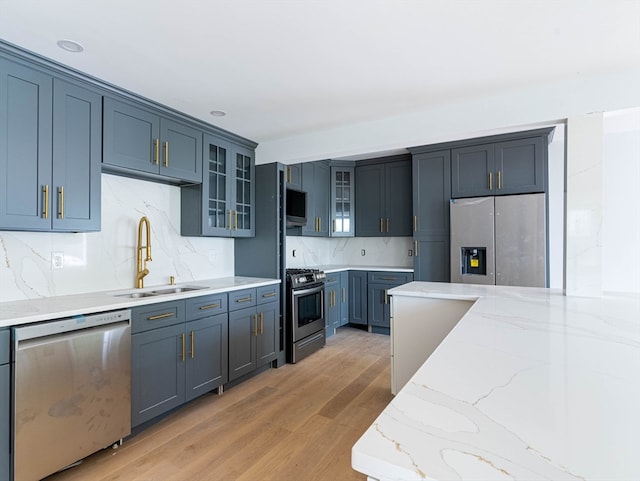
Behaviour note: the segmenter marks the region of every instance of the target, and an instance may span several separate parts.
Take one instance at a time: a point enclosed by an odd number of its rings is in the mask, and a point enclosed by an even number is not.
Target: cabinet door
[[[261,366],[276,359],[279,348],[279,304],[276,302],[269,302],[271,303],[261,304],[258,308],[258,335],[256,336],[257,350],[257,365]]]
[[[542,137],[538,137],[495,143],[496,182],[497,194],[541,193],[545,191],[546,154],[544,147],[544,141]]]
[[[251,237],[255,235],[255,211],[254,207],[255,197],[255,166],[254,155],[252,151],[235,146],[233,151],[235,166],[233,192],[233,221],[232,236],[237,237]]]
[[[150,173],[158,173],[160,160],[160,117],[154,113],[110,98],[104,98],[103,113],[103,163],[114,166]]]
[[[186,380],[186,393],[185,402],[193,399],[227,382],[228,372],[228,316],[226,313],[207,317],[186,323],[187,349]]]
[[[385,207],[384,191],[385,187],[385,177],[383,164],[377,164],[375,165],[358,166],[355,168],[356,184],[356,236],[361,237],[378,237],[383,235],[386,228],[384,217]]]
[[[330,176],[329,167],[327,163],[323,161],[303,163],[302,178],[302,190],[307,192],[307,224],[301,228],[301,232],[303,236],[329,236],[329,206]]]
[[[371,326],[389,328],[390,326],[390,305],[387,290],[393,286],[380,283],[368,283],[368,324]]]
[[[10,381],[10,364],[0,365],[0,479],[10,479],[10,441],[9,437],[10,429],[10,394],[11,390]]]
[[[317,217],[315,207],[316,188],[314,163],[310,162],[302,164],[301,172],[302,176],[301,181],[301,187],[304,192],[306,192],[307,224],[301,227],[301,234],[304,236],[315,236],[317,231]]]
[[[356,324],[367,325],[367,271],[349,271],[349,310],[350,314],[348,322]]]
[[[452,179],[451,194],[452,198],[469,197],[491,195],[494,189],[497,185],[493,174],[494,164],[494,144],[484,144],[486,145],[473,146],[454,149],[451,152],[451,171]]]
[[[52,121],[52,77],[0,58],[0,228],[22,230],[49,230],[51,225],[53,187],[51,185],[52,167],[51,157]]]
[[[397,161],[386,164],[385,175],[385,198],[386,212],[384,230],[387,236],[412,236],[412,197],[411,190],[412,178],[411,163],[408,159],[407,161]]]
[[[195,200],[203,203],[202,234],[216,236],[229,236],[231,232],[231,216],[232,212],[230,188],[232,184],[233,171],[230,159],[231,153],[230,144],[205,133],[204,150],[205,161],[204,166],[203,183],[202,187],[204,191],[203,199]]]
[[[161,149],[159,173],[166,176],[194,182],[202,182],[202,132],[192,127],[170,119],[162,118],[160,125],[160,133]]]
[[[340,326],[348,325],[349,321],[349,275],[348,271],[344,271],[340,273],[340,312]]]
[[[52,225],[54,230],[75,231],[100,231],[101,197],[102,104],[101,95],[69,83],[55,79],[54,84],[53,111],[53,176],[52,187],[55,200],[52,205],[56,208],[52,214]]]
[[[285,167],[285,181],[287,187],[291,187],[295,189],[301,190],[302,188],[301,180],[302,176],[301,168],[301,164],[292,164]]]
[[[340,326],[340,299],[339,295],[340,287],[340,273],[332,273],[327,275],[325,286],[325,330],[326,337],[329,337],[335,333],[335,329]]]
[[[330,236],[335,237],[351,237],[355,235],[354,208],[354,167],[343,167],[331,166],[330,175],[331,194],[330,199],[331,217]]]
[[[414,272],[415,280],[421,281],[438,282],[450,282],[450,246],[449,233],[441,235],[431,234],[425,238],[414,238]]]
[[[255,307],[250,307],[229,312],[229,382],[243,375],[251,372],[257,368],[256,349],[256,338],[258,330],[258,326],[257,313]]]
[[[132,428],[182,404],[185,399],[185,380],[186,340],[183,323],[132,335]]]

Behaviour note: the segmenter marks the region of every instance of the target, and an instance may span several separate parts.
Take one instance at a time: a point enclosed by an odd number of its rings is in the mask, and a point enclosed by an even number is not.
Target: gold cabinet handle
[[[255,314],[253,314],[254,326],[254,336],[256,336],[258,335],[258,331],[257,318],[258,317],[257,313]]]
[[[215,303],[213,304],[209,304],[204,306],[200,306],[199,309],[200,310],[206,310],[220,307],[220,303]]]
[[[190,357],[193,359],[195,357],[195,353],[194,346],[195,348],[194,337],[194,330],[190,331],[190,338],[191,350]]]
[[[181,354],[181,360],[184,361],[185,361],[186,357],[185,348],[185,335],[183,332],[181,335],[181,343],[182,347]]]
[[[414,240],[414,257],[418,257],[418,241],[416,240]]]
[[[390,231],[390,218],[387,218],[386,221],[386,232],[389,233]]]
[[[238,231],[238,212],[236,209],[234,212],[235,221],[234,230]]]
[[[382,218],[380,218],[380,232],[383,233],[384,231],[384,219]]]
[[[345,303],[346,301],[346,289],[344,288],[342,288],[342,302]]]
[[[164,162],[164,166],[167,167],[169,166],[169,143],[170,142],[166,141],[164,143],[164,155],[165,153]]]
[[[49,214],[49,187],[47,183],[43,188],[43,192],[44,200],[43,204],[44,204],[43,216],[46,220],[47,219]]]
[[[261,335],[264,334],[264,314],[262,311],[260,314],[260,333]]]
[[[492,184],[493,186],[492,181],[492,172],[489,172],[489,190],[492,190],[493,189]]]
[[[287,183],[291,183],[292,174],[291,173],[291,168],[292,167],[288,166],[286,168],[286,181]]]
[[[244,298],[236,299],[236,303],[250,302],[252,300],[252,296],[251,295],[249,296]]]
[[[399,279],[395,277],[384,276],[386,277],[380,277],[381,280],[393,281],[397,281]]]
[[[58,215],[59,219],[64,219],[64,188],[65,187],[61,186],[58,189],[58,196],[59,208]]]
[[[322,222],[321,224],[322,218],[320,217],[318,217],[318,232],[321,232],[322,230]]]
[[[385,289],[384,292],[384,304],[388,304],[388,298],[387,289]]]
[[[498,174],[498,189],[500,190],[502,187],[502,179],[501,172],[499,169]]]
[[[146,319],[150,321],[161,319],[170,317],[174,316],[174,313],[172,312],[168,312],[170,313],[166,313],[158,315],[151,316]]]
[[[155,165],[159,165],[159,139],[154,139],[154,157],[153,161]]]
[[[414,227],[414,232],[417,232],[418,229],[417,224],[418,222],[417,215],[414,215],[414,219],[413,217],[414,223],[413,221]]]
[[[266,293],[261,296],[264,298],[271,298],[276,296],[278,294],[275,291],[274,292]]]
[[[232,210],[229,210],[228,213],[228,229],[231,230],[232,230]]]

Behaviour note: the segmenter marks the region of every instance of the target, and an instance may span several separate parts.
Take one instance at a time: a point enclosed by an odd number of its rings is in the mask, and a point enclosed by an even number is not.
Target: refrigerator
[[[460,283],[534,287],[548,287],[548,280],[546,200],[544,193],[532,194],[480,197],[450,200],[450,224],[451,282]]]

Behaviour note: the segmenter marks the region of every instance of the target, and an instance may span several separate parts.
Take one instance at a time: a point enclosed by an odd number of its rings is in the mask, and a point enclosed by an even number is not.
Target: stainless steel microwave
[[[307,193],[296,189],[288,188],[286,190],[286,223],[287,227],[305,226],[307,222],[306,208],[307,200]]]

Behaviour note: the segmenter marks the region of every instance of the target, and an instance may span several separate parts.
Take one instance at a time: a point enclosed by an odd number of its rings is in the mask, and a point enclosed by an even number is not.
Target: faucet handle
[[[175,283],[175,278],[172,274],[169,279],[170,285],[174,285]]]

